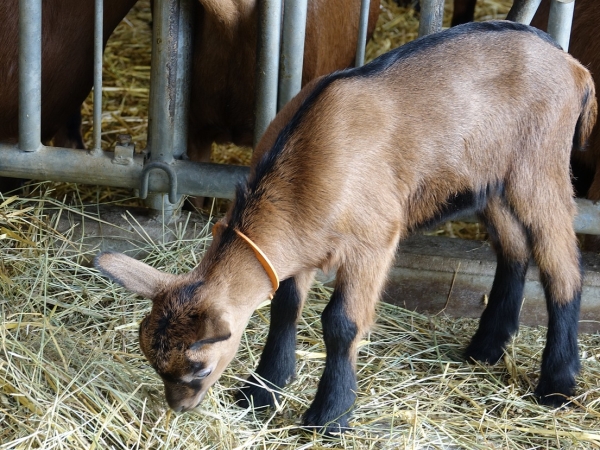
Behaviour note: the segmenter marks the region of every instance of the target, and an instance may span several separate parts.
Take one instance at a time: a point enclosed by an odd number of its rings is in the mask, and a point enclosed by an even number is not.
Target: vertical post
[[[552,0],[550,6],[548,25],[548,32],[566,52],[568,50],[572,23],[575,3],[575,0]]]
[[[42,0],[19,0],[19,146],[21,150],[29,152],[36,151],[41,147],[41,76],[42,64],[41,59],[42,25]]]
[[[150,160],[170,163],[173,159],[173,147],[175,120],[177,61],[177,43],[179,23],[179,0],[161,0],[155,2],[155,7],[153,13],[153,33],[149,111],[148,146],[150,153]]]
[[[507,20],[508,20],[525,24],[530,24],[541,2],[541,0],[514,0],[513,6],[511,8],[507,16]]]
[[[254,147],[258,143],[264,132],[276,114],[277,108],[278,79],[281,24],[282,0],[263,0],[258,2],[258,37],[256,87],[256,106],[254,138]]]
[[[180,0],[179,24],[177,60],[176,93],[176,97],[174,118],[175,124],[173,143],[173,157],[178,160],[186,153],[188,136],[190,91],[192,67],[192,35],[193,31],[194,15],[196,0]]]
[[[284,4],[283,35],[281,54],[277,108],[279,110],[301,90],[305,35],[307,11],[307,0],[297,0],[295,1],[288,1]]]
[[[174,159],[174,151],[177,103],[177,98],[178,45],[180,18],[180,0],[162,0],[154,2],[153,31],[149,112],[148,139],[149,163],[156,162],[170,164]],[[157,211],[166,221],[178,210],[177,205],[170,204],[165,194],[150,194],[146,202],[147,206]],[[163,175],[160,171],[152,171],[150,177]]]
[[[362,0],[361,3],[360,19],[359,20],[358,37],[356,55],[355,62],[355,66],[358,67],[364,65],[367,36],[368,21],[369,17],[370,0]]]
[[[93,150],[97,152],[101,150],[101,131],[102,127],[101,123],[102,117],[102,74],[103,52],[103,0],[95,0],[94,44],[94,66],[93,111]]]
[[[421,16],[419,26],[419,37],[435,33],[441,31],[444,12],[444,0],[421,0]]]

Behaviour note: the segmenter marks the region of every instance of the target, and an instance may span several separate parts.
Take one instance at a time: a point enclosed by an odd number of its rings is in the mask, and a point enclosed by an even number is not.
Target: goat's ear
[[[162,272],[142,262],[120,253],[110,252],[103,252],[96,256],[94,260],[94,265],[102,274],[131,291],[147,298],[153,299],[160,289],[173,280],[177,276]]]

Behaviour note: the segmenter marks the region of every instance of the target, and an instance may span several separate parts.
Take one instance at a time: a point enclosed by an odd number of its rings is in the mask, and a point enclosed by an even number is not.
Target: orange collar
[[[279,286],[279,279],[275,270],[271,262],[261,249],[248,237],[237,229],[233,228],[237,235],[247,243],[253,251],[257,259],[263,267],[271,282],[274,291],[270,295],[271,300],[275,292]],[[223,226],[228,227],[226,223],[219,221],[214,224],[212,230],[213,237],[217,230]]]

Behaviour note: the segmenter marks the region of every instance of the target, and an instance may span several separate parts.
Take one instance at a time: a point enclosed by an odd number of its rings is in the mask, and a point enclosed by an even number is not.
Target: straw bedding
[[[98,275],[97,271],[80,262],[94,254],[73,238],[74,229],[57,232],[58,215],[98,203],[136,203],[127,191],[62,184],[32,184],[27,198],[6,195],[0,199],[0,449],[53,448],[280,449],[354,448],[359,449],[432,448],[600,448],[600,335],[580,335],[582,366],[573,407],[555,411],[536,405],[532,397],[545,338],[544,328],[523,328],[507,350],[504,360],[494,367],[462,363],[460,353],[477,327],[475,320],[425,316],[381,303],[376,326],[363,342],[358,359],[359,393],[351,432],[332,441],[299,427],[300,415],[312,401],[324,362],[319,316],[327,301],[330,289],[315,285],[299,326],[297,377],[286,390],[277,410],[257,411],[235,407],[231,394],[256,365],[268,331],[269,309],[266,303],[253,315],[236,358],[196,412],[173,414],[166,408],[161,383],[140,352],[137,340],[137,324],[150,309],[150,301],[133,296]],[[145,142],[149,49],[148,6],[142,2],[119,28],[107,53],[105,107],[103,138],[106,146],[127,129],[141,149]],[[187,222],[196,237],[168,244],[147,241],[147,263],[173,273],[182,273],[195,266],[211,239],[204,223]],[[411,11],[385,2],[375,42],[368,47],[370,57],[414,37],[418,20]],[[246,162],[243,150],[231,148],[214,150],[215,160]],[[506,4],[486,2],[477,15],[506,12]]]

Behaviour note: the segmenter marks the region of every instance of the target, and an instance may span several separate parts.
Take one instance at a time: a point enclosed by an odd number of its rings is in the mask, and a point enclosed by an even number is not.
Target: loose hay
[[[177,414],[167,411],[160,380],[141,355],[137,340],[138,323],[149,310],[151,302],[133,296],[100,276],[94,269],[73,262],[83,253],[67,232],[60,235],[55,229],[56,213],[83,209],[81,205],[66,205],[45,194],[34,201],[12,197],[0,203],[1,251],[0,276],[3,280],[0,293],[1,334],[0,365],[0,448],[202,448],[206,449],[347,448],[367,449],[424,448],[586,448],[600,445],[600,335],[581,335],[582,372],[578,380],[576,407],[555,411],[536,405],[532,398],[545,337],[545,329],[524,328],[509,348],[503,362],[493,367],[463,363],[459,355],[476,328],[476,321],[441,317],[430,318],[386,304],[380,305],[377,325],[361,346],[358,363],[359,393],[350,433],[333,442],[299,428],[300,415],[312,401],[325,360],[319,316],[331,291],[319,285],[314,288],[299,325],[297,379],[286,389],[277,411],[255,411],[234,406],[232,393],[256,365],[268,331],[269,311],[267,302],[253,315],[236,358],[199,408],[191,413]],[[149,246],[148,264],[179,274],[193,267],[211,239],[206,226],[193,239],[166,245],[158,243]]]
[[[0,449],[159,448],[241,449],[320,448],[392,449],[401,448],[600,448],[600,335],[580,335],[582,370],[578,379],[576,407],[553,411],[535,404],[532,398],[545,338],[545,329],[522,328],[500,364],[493,367],[465,364],[459,356],[477,326],[473,319],[430,318],[386,304],[380,305],[377,325],[361,347],[358,361],[359,391],[353,422],[353,431],[332,441],[298,428],[300,417],[314,396],[325,360],[319,316],[331,291],[323,286],[315,286],[300,322],[297,352],[297,379],[286,389],[277,411],[258,411],[236,408],[231,394],[257,363],[268,332],[269,312],[267,303],[253,315],[236,358],[196,411],[184,414],[169,413],[164,400],[161,382],[140,353],[137,338],[138,323],[150,308],[150,302],[133,296],[100,276],[95,269],[77,264],[85,250],[71,238],[71,230],[62,234],[55,231],[56,215],[69,211],[82,211],[84,205],[115,202],[136,203],[126,190],[86,187],[69,184],[42,183],[31,185],[29,198],[0,197]],[[139,149],[145,145],[150,33],[148,3],[141,2],[113,36],[107,55],[103,144],[112,145],[118,133],[131,132]],[[192,239],[167,245],[149,244],[146,262],[173,273],[185,272],[195,265],[211,239],[204,228]],[[414,13],[385,0],[374,43],[367,49],[370,57],[415,37],[418,21]],[[213,150],[213,160],[246,164],[250,154],[230,147],[227,151]],[[506,12],[508,2],[486,2],[481,9]],[[465,226],[448,231],[462,237]],[[90,141],[89,124],[86,118],[86,138]]]

